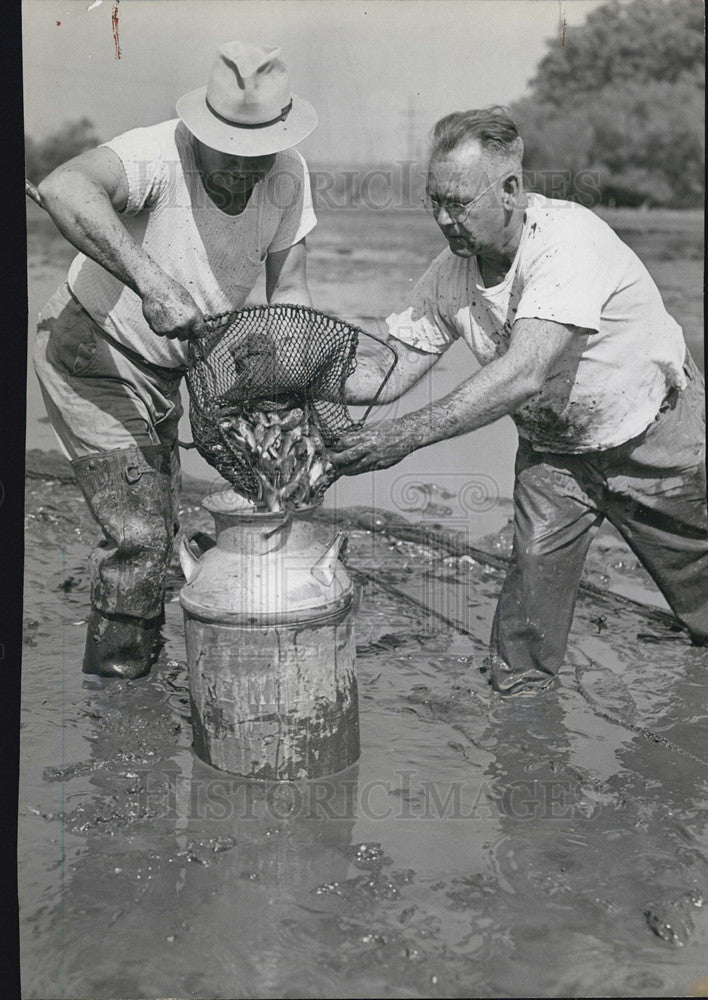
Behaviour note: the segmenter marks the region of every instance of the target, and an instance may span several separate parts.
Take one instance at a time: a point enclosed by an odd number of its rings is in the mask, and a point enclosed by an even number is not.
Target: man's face
[[[506,213],[500,199],[504,177],[514,171],[509,167],[505,175],[503,165],[497,164],[483,156],[483,151],[477,142],[472,141],[441,157],[434,157],[429,166],[426,192],[439,206],[435,213],[436,221],[454,254],[461,257],[470,257],[502,250],[505,233]],[[465,204],[476,199],[462,214],[454,211],[454,204]]]
[[[248,190],[265,177],[275,161],[276,153],[256,157],[236,156],[213,149],[199,142],[199,162],[204,172],[213,184],[235,193]]]

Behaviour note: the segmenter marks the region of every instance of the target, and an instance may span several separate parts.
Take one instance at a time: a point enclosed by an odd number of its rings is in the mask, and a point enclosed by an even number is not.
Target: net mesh
[[[338,318],[305,306],[280,304],[271,306],[255,306],[240,311],[225,321],[217,316],[207,326],[208,334],[189,344],[189,362],[186,378],[190,399],[190,421],[194,442],[200,454],[241,494],[257,500],[261,493],[261,484],[245,450],[235,441],[227,418],[244,414],[264,400],[279,406],[303,407],[327,446],[354,424],[344,402],[344,384],[355,368],[360,329]]]

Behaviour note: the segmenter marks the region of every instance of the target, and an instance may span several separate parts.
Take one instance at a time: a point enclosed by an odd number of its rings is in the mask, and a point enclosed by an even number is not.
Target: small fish
[[[304,415],[302,409],[296,407],[280,420],[280,427],[285,431],[293,429],[301,424]]]
[[[323,461],[318,457],[307,470],[310,485],[312,485],[320,479],[324,473],[325,469]]]
[[[259,505],[269,511],[293,510],[319,499],[324,491],[336,478],[334,467],[328,458],[325,443],[307,403],[293,397],[289,399],[252,401],[240,411],[239,417],[222,407],[219,426],[247,455],[260,485]],[[217,444],[215,450],[227,450]]]
[[[303,451],[303,458],[309,467],[311,467],[315,459],[316,453],[315,445],[311,437],[306,437],[302,439]]]
[[[303,436],[302,428],[296,427],[284,433],[281,445],[281,455],[288,455],[295,445],[302,440]]]
[[[287,482],[291,480],[296,470],[296,463],[295,456],[291,453],[290,453],[281,458],[280,470],[282,481]]]
[[[308,471],[306,467],[302,467],[296,474],[294,478],[279,490],[279,498],[281,502],[291,498],[296,492],[303,482],[307,483],[307,475]]]
[[[281,442],[282,434],[280,427],[275,425],[268,428],[265,433],[261,447],[262,453],[272,453],[276,449],[276,455]],[[276,457],[274,453],[273,457]]]
[[[258,449],[255,435],[253,430],[247,421],[242,416],[238,421],[237,427],[240,434],[253,451],[257,451]]]

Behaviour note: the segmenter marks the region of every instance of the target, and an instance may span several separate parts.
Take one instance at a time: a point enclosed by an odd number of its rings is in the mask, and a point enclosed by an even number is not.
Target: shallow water
[[[705,669],[708,656],[677,633],[635,611],[585,596],[579,600],[569,658],[558,687],[542,697],[504,700],[490,692],[484,673],[485,645],[503,571],[364,529],[362,513],[349,522],[348,563],[364,579],[356,621],[362,753],[359,764],[330,779],[282,785],[249,784],[216,772],[193,756],[177,566],[169,574],[165,654],[149,677],[128,684],[85,677],[79,670],[89,595],[85,559],[97,534],[74,485],[34,479],[28,482],[25,629],[19,846],[23,995],[38,997],[360,997],[656,995],[691,993],[704,976],[708,927],[702,902],[706,872],[705,779]],[[621,572],[609,547],[590,561],[588,580]],[[185,528],[211,528],[188,490],[182,515]]]
[[[165,654],[149,678],[125,684],[83,677],[80,666],[89,594],[85,559],[97,533],[74,486],[31,479],[28,488],[19,854],[24,997],[272,997],[677,995],[705,989],[708,922],[700,903],[706,875],[705,780],[705,655],[677,633],[625,607],[585,595],[578,604],[569,660],[558,688],[541,699],[503,701],[491,693],[481,668],[502,571],[352,526],[348,562],[371,579],[362,588],[357,630],[362,756],[357,765],[333,779],[286,786],[248,785],[212,770],[192,755],[178,567],[170,575]],[[363,504],[462,532],[497,554],[506,554],[515,432],[505,419],[463,439],[416,453],[395,469],[338,483],[328,494],[328,506]],[[322,212],[310,244],[308,272],[315,305],[348,317],[383,316],[397,307],[440,247],[437,231],[421,213]],[[702,362],[702,229],[697,213],[618,213],[610,220],[646,263],[698,360]],[[610,591],[660,604],[656,591],[612,531],[594,541],[584,579]],[[64,276],[72,250],[30,205],[30,321]],[[474,365],[468,352],[453,348],[415,391],[377,416],[410,410],[450,390]],[[28,384],[28,447],[55,448],[32,372]],[[184,525],[211,530],[193,495],[185,495]],[[185,469],[214,479],[203,461],[188,451]]]

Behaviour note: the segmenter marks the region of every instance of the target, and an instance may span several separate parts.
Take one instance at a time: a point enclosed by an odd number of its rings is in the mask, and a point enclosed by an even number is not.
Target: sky
[[[132,128],[175,117],[174,104],[181,94],[205,84],[218,45],[236,38],[260,44],[278,45],[289,70],[293,92],[307,98],[318,110],[320,126],[300,148],[311,162],[350,163],[393,160],[419,154],[427,134],[437,118],[451,111],[494,103],[507,103],[523,95],[549,40],[560,46],[564,20],[566,37],[602,0],[282,0],[99,0],[23,0],[23,37],[26,133],[41,139],[67,121],[85,116],[93,121],[102,140]],[[120,58],[116,58],[113,13],[117,15]]]

